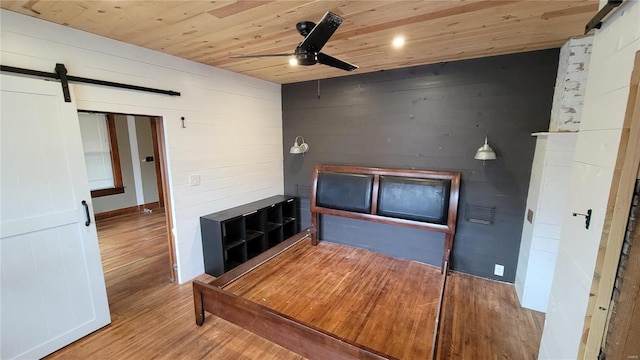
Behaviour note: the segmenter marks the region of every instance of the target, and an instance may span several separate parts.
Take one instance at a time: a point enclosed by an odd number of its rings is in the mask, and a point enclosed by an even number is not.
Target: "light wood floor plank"
[[[164,213],[155,210],[153,214],[139,214],[104,220],[98,223],[99,240],[112,320],[111,324],[49,356],[50,359],[206,359],[301,359],[300,356],[225,321],[209,318],[202,327],[195,326],[191,284],[178,285],[169,281],[169,262]]]
[[[358,344],[397,358],[427,358],[431,350],[431,343],[441,277],[439,268],[415,262],[328,242],[322,242],[316,247],[311,246],[309,240],[305,240],[283,253],[260,268],[227,287],[229,291]]]
[[[112,324],[48,356],[52,359],[272,359],[302,359],[298,355],[223,320],[208,315],[202,328],[195,325],[191,284],[177,285],[169,281],[169,261],[163,212],[150,213],[105,220],[98,223],[99,238],[112,319]],[[422,302],[417,300],[429,298],[412,296],[413,289],[397,284],[429,282],[428,266],[364,251],[365,264],[355,278],[366,279],[360,282],[330,269],[315,278],[312,273],[292,274],[292,282],[320,282],[334,285],[325,287],[332,290],[310,299],[305,294],[291,295],[296,287],[283,285],[282,291],[274,291],[263,302],[283,307],[279,311],[294,311],[302,300],[311,300],[311,306],[326,306],[330,311],[318,313],[311,318],[341,333],[356,337],[358,341],[381,341],[377,336],[393,338],[395,333],[414,334],[411,338],[389,339],[387,345],[403,359],[426,358],[419,349],[430,347],[430,335],[424,340],[427,346],[414,345],[424,337],[416,327],[434,316],[430,310],[415,311],[419,308],[431,308],[429,301]],[[536,359],[544,314],[520,308],[513,286],[455,273],[449,279],[445,302],[440,359]],[[322,242],[318,250],[324,261],[348,264],[364,261],[358,256],[363,250],[340,247],[341,252],[335,252],[339,245]],[[407,318],[406,310],[419,315],[411,322],[386,321],[379,330],[361,321],[367,317],[388,319]],[[251,284],[238,283],[236,291],[252,292],[255,296],[269,289],[261,289],[267,282],[257,281]],[[290,264],[273,265],[274,271],[284,273],[291,271]],[[375,302],[399,302],[396,306],[376,308],[371,305]],[[316,256],[301,252],[301,261],[318,261]],[[342,300],[351,305],[341,309],[335,308],[330,303]],[[208,281],[211,277],[204,275],[198,279]],[[344,316],[349,322],[338,321]]]

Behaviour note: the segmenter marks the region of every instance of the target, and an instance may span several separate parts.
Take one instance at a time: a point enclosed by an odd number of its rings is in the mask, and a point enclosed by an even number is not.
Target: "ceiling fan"
[[[331,12],[326,12],[318,24],[308,21],[299,22],[295,27],[301,35],[305,37],[303,41],[298,45],[293,53],[268,54],[246,55],[241,55],[231,56],[231,58],[251,58],[288,56],[294,57],[299,65],[309,66],[318,63],[338,68],[343,70],[350,71],[357,69],[358,66],[351,64],[321,52],[320,51],[343,21],[343,18],[338,15]]]

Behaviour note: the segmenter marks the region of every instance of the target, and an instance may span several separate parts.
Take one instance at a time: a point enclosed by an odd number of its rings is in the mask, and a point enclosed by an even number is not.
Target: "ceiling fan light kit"
[[[270,54],[242,55],[231,56],[231,58],[250,58],[273,57],[294,57],[288,62],[294,66],[294,58],[296,65],[310,66],[318,63],[348,71],[352,71],[358,68],[357,66],[320,52],[324,46],[343,21],[345,19],[334,13],[327,11],[318,24],[308,21],[299,22],[295,27],[301,35],[305,37],[303,41],[296,47],[293,53]]]

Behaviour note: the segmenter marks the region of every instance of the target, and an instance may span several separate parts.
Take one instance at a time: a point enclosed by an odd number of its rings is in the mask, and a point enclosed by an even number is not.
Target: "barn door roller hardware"
[[[15,67],[0,65],[0,71],[14,73],[60,80],[62,86],[65,102],[71,102],[68,82],[72,82],[85,83],[133,90],[176,96],[182,95],[178,92],[168,90],[164,90],[114,82],[81,77],[75,76],[67,75],[67,70],[64,64],[57,63],[55,68],[55,72],[51,73],[40,71]]]
[[[600,29],[602,24],[602,20],[615,8],[622,4],[624,0],[608,0],[605,6],[589,21],[585,27],[585,35],[593,29]]]

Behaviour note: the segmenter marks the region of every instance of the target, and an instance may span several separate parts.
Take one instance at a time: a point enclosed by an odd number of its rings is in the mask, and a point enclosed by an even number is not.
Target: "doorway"
[[[169,230],[172,226],[167,176],[166,155],[162,117],[154,116],[86,111],[78,110],[88,176],[105,274],[111,270],[156,256],[150,249],[158,250],[157,243],[140,244],[148,240],[144,232],[140,233],[137,238],[132,238],[123,243],[113,232],[121,231],[124,239],[129,235],[138,231],[137,227],[151,226],[154,230],[149,232],[156,241],[162,241],[167,260],[166,264],[168,277],[172,282],[176,282],[175,255],[172,234]],[[163,233],[158,240],[157,226],[159,214],[163,220]],[[143,215],[149,215],[154,219],[148,224]]]

